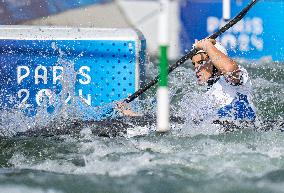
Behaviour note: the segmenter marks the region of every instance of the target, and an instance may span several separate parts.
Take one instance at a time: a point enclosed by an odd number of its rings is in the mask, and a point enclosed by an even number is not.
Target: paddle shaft
[[[210,39],[215,39],[218,37],[234,25],[244,17],[247,13],[258,1],[259,0],[252,0],[242,11],[224,26],[216,32],[208,37]],[[138,90],[134,93],[124,100],[124,102],[129,103],[138,97],[147,90],[158,82],[159,78],[159,76],[156,76],[153,80],[148,83],[142,88]],[[194,48],[193,48],[175,63],[171,65],[170,65],[169,69],[168,74],[178,67],[186,61],[191,58],[196,54],[198,50]]]

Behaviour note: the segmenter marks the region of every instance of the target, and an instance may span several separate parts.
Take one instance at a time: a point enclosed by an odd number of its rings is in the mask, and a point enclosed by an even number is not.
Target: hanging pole
[[[159,52],[159,86],[157,92],[157,131],[160,132],[165,132],[169,130],[169,102],[168,79],[168,75],[169,71],[168,66],[168,56],[169,32],[169,0],[160,0],[160,6],[161,6],[158,24],[158,30]]]
[[[226,21],[230,20],[231,16],[231,1],[229,0],[223,0],[223,5],[222,3],[223,7],[223,19]]]

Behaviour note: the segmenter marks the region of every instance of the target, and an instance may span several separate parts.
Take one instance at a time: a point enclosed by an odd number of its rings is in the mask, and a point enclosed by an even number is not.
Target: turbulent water
[[[200,97],[205,88],[196,87],[196,80],[190,64],[185,64],[170,75],[171,114],[184,119],[184,123],[173,123],[171,132],[164,134],[157,134],[148,130],[154,130],[155,125],[149,123],[145,126],[135,126],[126,134],[111,138],[97,136],[92,134],[93,124],[74,125],[81,131],[76,134],[52,136],[22,137],[11,137],[14,131],[24,131],[31,127],[41,127],[46,120],[43,115],[31,126],[29,121],[19,113],[14,112],[8,116],[2,116],[2,136],[0,140],[0,193],[17,192],[46,192],[50,193],[72,192],[76,193],[85,192],[187,192],[199,193],[206,192],[266,192],[284,192],[284,136],[283,129],[284,95],[284,65],[265,61],[251,62],[239,60],[242,65],[246,67],[252,79],[254,102],[257,109],[258,119],[255,127],[248,126],[233,132],[222,132],[220,126],[212,124],[211,121],[206,120],[196,125],[193,120],[199,116],[197,101],[201,104],[208,102]],[[140,101],[140,111],[150,114],[155,112],[154,88],[149,90],[144,99]],[[153,76],[156,72],[150,65],[148,75]],[[140,135],[134,136],[135,131],[141,131]],[[59,127],[55,121],[53,127]]]

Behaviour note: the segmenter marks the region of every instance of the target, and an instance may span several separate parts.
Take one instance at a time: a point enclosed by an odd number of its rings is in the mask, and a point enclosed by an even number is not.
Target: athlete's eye
[[[205,60],[199,60],[201,61],[193,62],[192,62],[195,67],[196,65],[196,63],[200,65],[198,66],[203,66],[204,65],[209,61]]]
[[[196,62],[200,65],[205,65],[207,61],[203,60]]]

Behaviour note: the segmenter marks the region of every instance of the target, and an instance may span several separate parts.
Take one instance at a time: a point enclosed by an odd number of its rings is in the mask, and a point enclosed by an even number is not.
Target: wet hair
[[[192,60],[193,57],[197,55],[202,53],[207,54],[205,51],[201,50],[197,51],[190,59]]]
[[[214,46],[216,47],[214,48],[216,48],[221,52],[226,55],[228,55],[228,53],[226,49],[220,42],[216,42]],[[208,54],[203,50],[198,50],[191,58],[191,59],[196,55],[201,53],[205,53]]]

